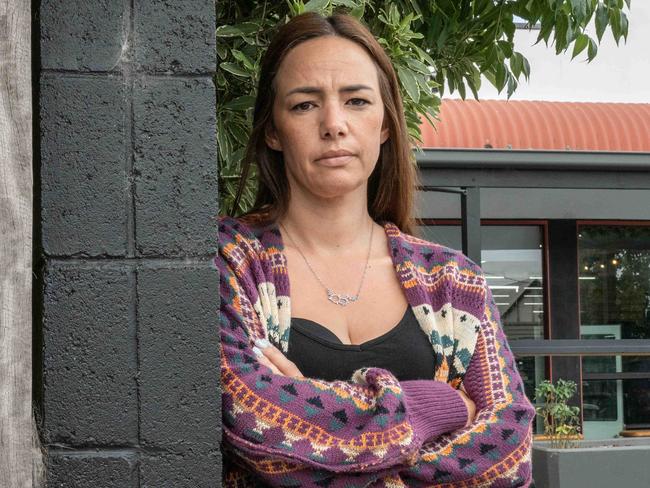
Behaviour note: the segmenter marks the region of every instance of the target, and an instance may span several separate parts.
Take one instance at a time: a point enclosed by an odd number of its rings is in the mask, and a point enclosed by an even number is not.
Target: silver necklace
[[[365,278],[369,262],[371,251],[372,237],[374,229],[374,225],[371,226],[371,230],[367,257],[365,267],[357,293],[353,296],[344,294],[335,293],[333,290],[326,286],[312,267],[303,253],[286,229],[284,225],[280,223],[280,225],[292,243],[296,248],[304,260],[309,269],[321,285],[326,291],[328,300],[338,305],[345,306],[358,300]]]

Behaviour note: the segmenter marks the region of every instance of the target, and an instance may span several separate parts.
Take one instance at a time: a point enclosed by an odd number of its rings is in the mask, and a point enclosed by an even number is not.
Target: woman
[[[252,134],[245,161],[259,165],[260,184],[254,209],[242,218],[220,218],[219,254],[214,261],[220,273],[225,486],[450,486],[528,486],[530,480],[531,423],[534,414],[499,323],[499,316],[480,268],[459,252],[413,237],[411,212],[415,178],[397,80],[387,56],[369,32],[351,16],[306,14],[296,17],[278,31],[263,59]]]

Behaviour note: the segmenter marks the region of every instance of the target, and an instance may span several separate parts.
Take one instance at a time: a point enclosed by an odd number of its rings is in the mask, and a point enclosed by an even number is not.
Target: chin
[[[319,184],[317,188],[312,188],[312,193],[320,197],[329,199],[338,198],[345,196],[356,191],[363,186],[364,180],[359,182],[351,183],[338,182],[327,185]]]

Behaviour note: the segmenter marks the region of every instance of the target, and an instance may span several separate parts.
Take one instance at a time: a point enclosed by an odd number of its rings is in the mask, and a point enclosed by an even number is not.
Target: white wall
[[[650,103],[650,0],[637,0],[632,2],[629,14],[629,33],[627,43],[622,40],[618,48],[609,29],[605,34],[596,57],[590,64],[586,60],[586,50],[571,62],[571,51],[557,56],[553,46],[547,47],[543,41],[533,47],[539,31],[533,30],[518,29],[515,35],[516,50],[522,52],[529,60],[531,67],[531,75],[529,83],[523,79],[510,100],[538,100],[594,102],[627,102]],[[485,79],[479,92],[479,99],[506,99],[506,89],[498,94],[496,89]],[[596,39],[592,21],[592,28],[589,33]],[[450,98],[458,98],[458,94],[454,93]]]

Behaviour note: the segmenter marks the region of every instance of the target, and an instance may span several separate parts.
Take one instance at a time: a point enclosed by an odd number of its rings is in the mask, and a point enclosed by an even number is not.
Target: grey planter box
[[[551,449],[549,441],[534,441],[532,453],[533,476],[536,488],[597,488],[601,487],[632,488],[650,488],[650,438],[616,438],[603,440],[577,441],[577,447],[568,449]]]

